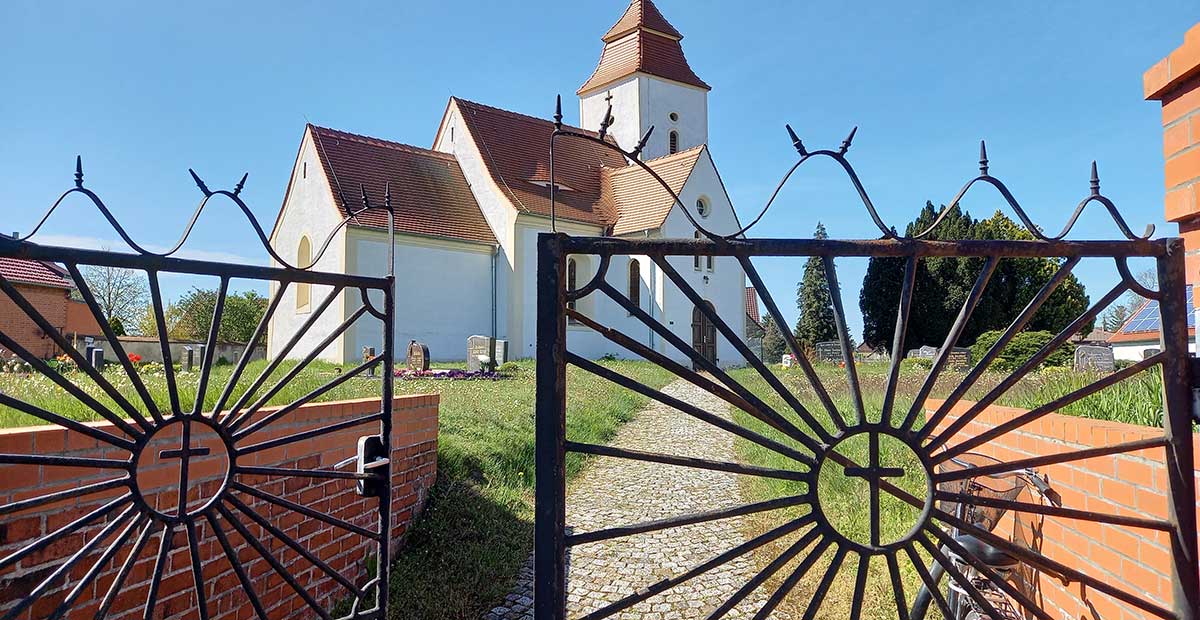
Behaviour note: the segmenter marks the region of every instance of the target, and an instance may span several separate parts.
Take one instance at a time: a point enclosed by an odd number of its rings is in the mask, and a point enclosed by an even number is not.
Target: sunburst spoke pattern
[[[99,572],[107,565],[133,534],[138,526],[147,523],[148,519],[137,515],[128,524],[112,544],[110,544],[73,588],[50,616],[47,620],[58,620],[70,611],[81,595],[88,591]]]
[[[298,399],[233,434],[235,440],[240,440],[256,432],[293,412],[302,406],[320,397],[383,362],[384,356],[378,355],[350,370],[339,375],[334,379],[311,391]],[[254,409],[247,411],[247,416],[252,416]]]
[[[228,562],[233,569],[243,590],[259,620],[267,620],[268,616],[257,594],[254,586],[247,574],[237,552],[228,539],[227,535],[220,526],[215,516],[209,513],[207,519],[217,538]]]
[[[248,362],[250,361],[254,347],[262,340],[279,304],[288,288],[289,282],[282,280],[270,301],[245,348],[242,353],[213,409],[212,414],[215,419],[221,414],[236,388]]]
[[[571,532],[557,506],[539,513],[539,554],[548,549],[543,518],[555,518],[562,557],[589,558],[620,545],[640,544],[667,529],[693,526],[738,528],[750,540],[687,570],[654,582],[598,609],[585,603],[580,617],[597,620],[652,606],[670,589],[724,564],[736,572],[746,560],[756,567],[738,578],[739,588],[703,605],[708,620],[749,612],[758,620],[783,616],[807,619],[830,613],[861,615],[884,600],[902,620],[934,603],[946,617],[960,617],[972,610],[981,617],[1050,619],[1035,591],[1044,576],[1065,576],[1120,603],[1160,616],[1165,608],[1153,595],[1082,569],[1065,570],[1053,547],[1018,553],[1016,540],[1048,520],[1178,537],[1180,526],[1168,518],[1060,504],[1074,491],[1053,489],[1061,467],[1103,456],[1145,457],[1144,451],[1170,445],[1169,435],[1107,446],[1073,445],[992,461],[1045,416],[1075,407],[1108,387],[1143,378],[1146,370],[1180,368],[1178,355],[1165,351],[1118,370],[1050,391],[1031,406],[1015,399],[1031,397],[1012,388],[1053,374],[1041,370],[1053,354],[1133,286],[1127,273],[1094,303],[1071,299],[1071,314],[1060,313],[1056,293],[1079,291],[1072,275],[1083,258],[1127,249],[1030,241],[1013,249],[992,242],[964,245],[920,241],[730,240],[716,242],[592,240],[560,236],[559,262],[574,254],[598,256],[608,265],[619,254],[651,258],[663,288],[657,294],[692,311],[692,346],[678,328],[687,319],[655,306],[646,311],[601,276],[557,307],[539,298],[550,324],[582,326],[627,352],[661,366],[707,394],[698,397],[692,387],[655,388],[585,356],[544,328],[540,361],[558,369],[541,377],[539,392],[561,386],[545,380],[570,366],[660,404],[652,408],[733,436],[738,458],[722,458],[622,441],[606,446],[555,438],[561,450],[636,462],[598,465],[604,472],[641,471],[648,465],[732,473],[754,495],[729,507],[693,509],[673,516],[596,521],[590,512],[580,514],[589,527]],[[839,280],[842,256],[888,257],[890,359],[872,366],[852,350]],[[717,298],[707,270],[685,274],[675,259],[699,254],[736,260],[766,314],[782,327],[778,339],[797,357],[791,369],[777,369],[755,356]],[[825,274],[832,328],[822,346],[799,343],[751,259],[758,256],[803,257]],[[939,268],[971,271],[966,287],[947,292],[955,307],[937,308],[938,332],[917,325],[929,302],[916,300]],[[792,524],[797,511],[812,522],[791,539],[766,547],[755,533]],[[902,360],[906,349],[937,345],[925,372],[914,381]],[[956,537],[970,533],[1003,555],[970,555]],[[963,348],[993,329],[987,348],[972,365],[961,361]],[[558,431],[544,424],[543,415],[565,415],[560,405],[539,401],[539,442]],[[1052,332],[1033,337],[1038,349],[1011,360],[1017,339],[1030,330]],[[605,320],[602,305],[584,305],[594,292],[629,315]],[[1165,262],[1164,244],[1127,251]],[[1016,480],[1013,491],[979,491],[980,484]],[[958,521],[941,507],[954,505],[974,521]],[[837,362],[839,369],[804,358],[806,351]],[[1024,568],[985,564],[1018,556]],[[721,364],[707,335],[709,328],[719,336]],[[1018,413],[992,407],[999,402],[1027,407]],[[1041,260],[1036,278],[1026,275],[1032,259]],[[986,519],[995,514],[1011,516],[1002,526]],[[752,526],[734,525],[734,517],[751,517]],[[543,460],[538,468],[561,466],[561,461]],[[539,474],[539,503],[546,487]],[[995,311],[1005,317],[996,328]]]

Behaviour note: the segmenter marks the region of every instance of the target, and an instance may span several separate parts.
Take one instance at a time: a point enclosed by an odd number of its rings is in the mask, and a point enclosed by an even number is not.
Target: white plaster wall
[[[580,96],[580,114],[579,127],[594,131],[598,131],[608,105],[607,97],[611,92],[613,109],[614,123],[608,131],[621,147],[627,150],[632,149],[640,139],[643,131],[639,102],[642,98],[640,81],[636,74]]]
[[[1112,346],[1114,359],[1136,361],[1141,361],[1144,357],[1144,351],[1151,349],[1157,349],[1161,350],[1162,344],[1157,340],[1151,341],[1119,343]],[[1189,352],[1196,353],[1196,344],[1193,340],[1189,340]]]
[[[707,269],[707,260],[702,256],[700,270],[695,269],[693,257],[674,257],[669,259],[672,266],[702,297],[713,304],[718,314],[738,336],[744,335],[746,317],[744,303],[745,274],[737,260],[732,257],[715,257],[712,271]],[[739,227],[731,204],[706,149],[680,193],[681,200],[706,228],[721,234],[729,234],[736,231]],[[665,324],[679,337],[688,343],[692,342],[692,313],[694,305],[679,289],[676,285],[660,274],[662,281],[658,292]],[[669,214],[660,231],[664,238],[694,238],[695,229],[677,205]],[[745,364],[745,360],[728,340],[718,332],[717,358],[720,366],[736,366]],[[694,203],[701,197],[707,198],[712,208],[710,215],[704,219],[694,212]],[[682,362],[687,359],[666,342],[659,342],[657,349]]]
[[[497,337],[513,340],[512,334],[520,331],[521,319],[518,307],[513,304],[522,297],[512,291],[519,283],[517,276],[518,255],[515,229],[518,213],[508,198],[505,191],[495,183],[485,165],[485,154],[482,147],[476,143],[461,119],[462,111],[452,100],[434,142],[434,150],[454,154],[471,189],[473,195],[500,245],[497,276],[499,297]],[[519,351],[514,342],[510,342],[510,351]]]
[[[607,108],[606,96],[611,92],[615,122],[609,133],[627,150],[634,147],[651,125],[655,130],[643,152],[643,159],[652,159],[669,154],[669,132],[674,129],[679,135],[679,151],[707,143],[707,97],[707,90],[642,74],[636,74],[580,96],[580,127],[597,131]],[[678,121],[670,121],[672,111],[678,115]]]
[[[342,220],[333,200],[330,185],[319,159],[311,132],[306,132],[293,170],[290,187],[279,222],[272,234],[272,246],[283,259],[295,266],[300,238],[308,235],[314,258],[330,234]],[[298,311],[296,304],[296,283],[287,287],[269,326],[267,344],[269,358],[276,356],[286,342],[294,335],[331,290],[330,286],[311,285],[311,301],[308,311]],[[342,292],[322,314],[286,357],[291,358],[304,357],[323,339],[339,326],[346,316],[344,304],[346,294]],[[338,232],[314,269],[328,272],[345,273],[346,234],[344,229]],[[319,358],[339,364],[343,362],[343,338],[339,337],[320,354]],[[279,285],[273,283],[270,293],[274,296]]]
[[[402,364],[409,341],[416,340],[427,345],[434,361],[465,360],[467,338],[473,334],[490,335],[492,328],[492,246],[404,235],[397,235],[395,252],[396,301],[395,326],[396,360]],[[379,231],[354,228],[349,235],[348,265],[352,272],[367,275],[386,275],[388,243],[387,235]],[[347,335],[347,354],[351,360],[360,359],[363,346],[382,350],[383,340],[382,322],[369,315],[362,316]],[[353,313],[362,303],[357,295],[347,300],[347,311]],[[372,295],[372,303],[377,309],[383,310],[382,295]]]
[[[706,144],[708,140],[708,114],[707,99],[708,91],[691,86],[643,75],[640,79],[642,94],[641,116],[642,134],[652,125],[656,128],[644,152],[644,160],[669,155],[669,132],[674,129],[679,134],[679,151]],[[678,114],[678,121],[670,121],[670,113]]]

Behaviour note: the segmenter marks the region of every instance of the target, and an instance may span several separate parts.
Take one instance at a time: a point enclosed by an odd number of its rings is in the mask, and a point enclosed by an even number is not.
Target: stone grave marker
[[[414,340],[412,340],[408,346],[407,355],[407,365],[410,370],[419,371],[428,371],[430,367],[430,354],[427,346]]]
[[[467,350],[467,368],[469,372],[477,372],[483,370],[494,370],[496,366],[495,360],[496,352],[496,339],[487,336],[473,335],[468,338]]]
[[[827,341],[823,342],[819,342],[815,344],[815,353],[817,360],[826,362],[839,363],[843,361],[840,342],[836,341]]]
[[[964,347],[955,347],[951,349],[947,359],[947,366],[949,369],[961,371],[969,369],[971,364],[971,349]]]
[[[1074,371],[1097,371],[1111,374],[1115,369],[1115,362],[1112,348],[1108,346],[1092,345],[1081,345],[1076,347],[1074,358]]]

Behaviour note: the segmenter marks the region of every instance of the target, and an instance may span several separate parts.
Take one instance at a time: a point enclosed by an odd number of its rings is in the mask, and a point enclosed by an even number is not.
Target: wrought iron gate
[[[638,239],[541,234],[538,249],[536,561],[536,619],[561,620],[567,616],[566,588],[570,548],[749,514],[790,509],[803,511],[763,534],[724,550],[713,550],[711,559],[666,578],[632,574],[603,608],[584,610],[586,620],[618,616],[677,586],[789,535],[801,536],[705,617],[722,618],[798,558],[796,568],[743,617],[766,618],[800,581],[810,578],[814,594],[804,607],[804,618],[815,617],[840,570],[854,573],[850,616],[859,617],[870,565],[887,566],[897,618],[908,618],[913,590],[905,591],[897,564],[911,559],[923,584],[939,590],[918,556],[931,557],[982,611],[994,617],[1005,617],[947,557],[947,548],[1014,601],[1028,617],[1053,618],[1036,599],[1004,579],[942,529],[955,527],[1037,569],[1063,578],[1152,617],[1192,620],[1200,616],[1193,450],[1193,421],[1183,249],[1181,239],[1152,239],[1132,233],[1111,202],[1101,194],[1094,166],[1090,190],[1062,232],[1050,238],[1030,220],[1003,183],[989,174],[986,152],[981,151],[980,174],[960,190],[952,206],[975,184],[992,185],[1009,204],[1029,234],[1030,241],[925,241],[937,224],[910,237],[901,237],[883,222],[845,156],[854,133],[836,150],[809,151],[788,127],[798,158],[780,185],[804,162],[822,156],[841,164],[882,236],[869,240],[755,239],[744,235],[762,216],[727,236],[706,229],[652,169],[638,160],[641,146],[625,152],[605,137],[607,123],[596,133],[562,127],[560,111],[554,137],[584,140],[618,151],[657,179],[706,239]],[[636,523],[614,523],[593,531],[572,530],[567,520],[566,453],[576,453],[790,480],[802,488],[795,496]],[[576,442],[566,435],[567,366],[634,391],[790,460],[790,468],[770,468],[681,456],[668,444],[658,453]],[[1131,290],[1160,304],[1161,351],[982,433],[962,436],[962,430],[1120,296]],[[1164,427],[1162,437],[1008,460],[962,473],[944,469],[949,459],[974,451],[1061,408],[1154,367],[1163,375]],[[1166,518],[946,493],[944,482],[1147,450],[1166,464],[1170,499]],[[967,522],[943,508],[946,501],[1145,532],[1163,532],[1169,538],[1172,591],[1167,602],[1084,565],[1068,565]],[[819,257],[831,292],[850,404],[839,408],[801,349],[751,260],[757,257]],[[887,382],[875,399],[864,398],[843,310],[835,261],[839,257],[892,257],[904,264]],[[915,275],[922,262],[941,257],[967,257],[978,261],[978,275],[911,405],[900,407],[896,388],[911,314]],[[726,257],[723,268],[741,268],[786,339],[811,396],[803,400],[748,348],[737,330],[705,302],[682,268],[696,256]],[[938,407],[926,404],[994,272],[1006,262],[1023,258],[1052,258],[1059,267],[980,360],[961,377]],[[705,357],[662,319],[646,312],[607,280],[608,268],[630,257],[653,260],[666,282],[691,303],[700,310],[767,388],[769,400]],[[1074,268],[1085,257],[1110,260],[1119,282],[1033,355],[956,417],[949,415]],[[766,433],[682,401],[572,352],[566,321],[587,326],[630,355],[649,360],[761,422]],[[817,478],[828,467],[868,481],[870,536],[857,538],[835,526],[822,507]],[[1104,206],[1126,239],[1115,241],[1069,241],[1064,239],[1085,207],[1094,202]],[[575,310],[572,303],[588,296],[606,298],[656,335],[657,346],[633,330],[615,328]],[[879,530],[881,497],[910,506],[915,512],[909,532],[886,541]],[[907,489],[896,480],[914,472],[880,463],[880,443],[886,440],[909,452],[924,486]],[[599,257],[594,279],[569,291],[563,273],[569,256]],[[1159,289],[1149,290],[1131,276],[1127,261],[1135,256],[1155,261]],[[869,446],[859,462],[838,447],[856,439]],[[806,575],[823,554],[832,558],[824,575]],[[933,597],[947,618],[952,616],[942,595]]]
[[[373,277],[320,272],[312,269],[338,231],[364,209],[385,209],[391,226],[390,194],[382,206],[372,206],[363,190],[363,206],[333,231],[309,264],[292,265],[273,250],[263,230],[239,195],[246,177],[232,190],[211,190],[192,172],[203,197],[179,242],[167,252],[155,254],[134,242],[95,193],[84,186],[82,166],[77,160],[75,186],[62,194],[31,234],[18,240],[0,236],[0,257],[63,266],[103,333],[114,372],[100,369],[12,282],[0,276],[0,289],[62,354],[62,363],[48,361],[22,344],[21,334],[0,332],[0,347],[29,366],[28,386],[52,384],[87,413],[81,417],[40,404],[33,387],[0,391],[0,406],[63,430],[58,447],[0,454],[0,470],[8,488],[20,480],[43,481],[33,494],[0,493],[0,531],[11,532],[29,521],[30,512],[55,508],[69,518],[53,524],[47,516],[42,533],[31,538],[1,537],[0,582],[8,600],[0,601],[0,618],[127,617],[132,613],[147,619],[189,611],[202,619],[234,617],[249,606],[255,617],[387,618],[387,590],[391,493],[389,466],[393,380],[393,276]],[[82,273],[91,267],[126,270],[147,277],[156,341],[165,362],[152,383],[127,353]],[[172,257],[184,244],[206,204],[221,196],[240,208],[278,267],[230,264]],[[175,367],[160,280],[175,275],[214,278],[218,287],[206,343],[195,368]],[[28,241],[67,197],[88,198],[136,254],[45,246]],[[331,344],[360,320],[377,322],[383,350],[354,368],[330,376],[284,406],[265,408]],[[216,385],[216,344],[228,294],[234,284],[267,285],[273,290],[265,314],[222,385]],[[363,375],[378,370],[379,411],[330,423],[296,420],[300,407]],[[279,349],[253,380],[246,371],[252,352],[284,300],[300,289],[327,291],[292,335],[278,337]],[[356,456],[337,464],[314,464],[303,448],[308,441],[346,429],[362,429]],[[362,495],[360,510],[348,510],[325,497]],[[335,327],[326,333],[318,322],[323,316]],[[313,501],[297,490],[319,488]],[[347,558],[347,550],[363,550],[361,557]]]

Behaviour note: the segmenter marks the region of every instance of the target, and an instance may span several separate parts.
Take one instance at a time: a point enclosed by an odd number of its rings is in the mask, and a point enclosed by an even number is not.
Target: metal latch
[[[356,490],[359,495],[366,497],[381,497],[389,479],[389,470],[390,460],[387,456],[381,436],[375,435],[359,437],[357,454],[334,465],[334,469],[341,469],[353,463],[356,467]]]

